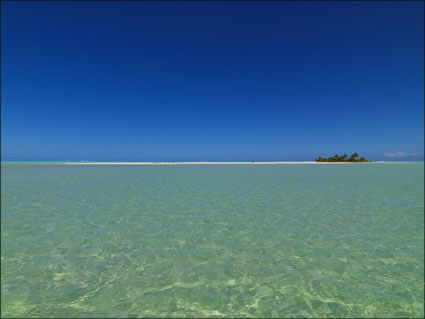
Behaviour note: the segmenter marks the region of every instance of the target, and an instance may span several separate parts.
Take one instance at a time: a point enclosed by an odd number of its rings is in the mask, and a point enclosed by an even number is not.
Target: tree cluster
[[[347,154],[341,155],[339,155],[337,154],[332,157],[326,158],[319,157],[314,160],[317,162],[371,162],[363,157],[357,158],[360,156],[356,153],[353,153],[349,158]]]

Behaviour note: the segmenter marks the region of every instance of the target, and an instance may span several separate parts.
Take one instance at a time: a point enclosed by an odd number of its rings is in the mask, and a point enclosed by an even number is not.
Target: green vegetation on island
[[[347,154],[341,155],[339,155],[337,154],[332,157],[326,158],[319,157],[314,160],[317,162],[371,162],[363,157],[357,158],[360,156],[356,153],[353,153],[349,158]]]

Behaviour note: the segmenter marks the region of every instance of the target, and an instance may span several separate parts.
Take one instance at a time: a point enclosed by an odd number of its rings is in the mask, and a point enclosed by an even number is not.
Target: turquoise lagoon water
[[[283,165],[90,166],[41,165],[28,164],[3,164],[1,168],[1,307],[1,317],[377,317],[424,317],[424,164]]]

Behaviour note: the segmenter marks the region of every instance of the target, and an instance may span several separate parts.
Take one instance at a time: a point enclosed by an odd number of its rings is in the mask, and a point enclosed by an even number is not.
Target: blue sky
[[[374,160],[423,160],[424,146],[424,2],[418,2],[179,2],[38,2],[9,2],[1,2],[1,140],[2,160],[62,160],[195,161],[202,160],[225,161],[312,160],[316,157],[355,152]]]

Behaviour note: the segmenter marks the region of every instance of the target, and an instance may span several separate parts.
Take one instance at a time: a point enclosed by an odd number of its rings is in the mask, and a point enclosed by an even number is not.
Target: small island
[[[357,158],[360,156],[356,153],[353,153],[349,158],[347,154],[341,155],[339,155],[337,154],[332,157],[326,158],[319,157],[314,160],[317,162],[371,162],[363,157]]]

